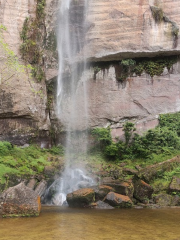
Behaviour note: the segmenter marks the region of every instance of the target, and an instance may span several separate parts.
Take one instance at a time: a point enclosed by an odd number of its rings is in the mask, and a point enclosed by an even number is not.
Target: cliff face
[[[89,5],[86,22],[86,35],[85,42],[83,46],[83,51],[93,66],[84,74],[88,77],[87,84],[87,97],[89,120],[89,127],[102,126],[100,127],[111,126],[113,135],[117,136],[121,135],[121,128],[124,122],[128,120],[135,122],[139,132],[155,127],[158,123],[158,115],[162,113],[175,112],[179,111],[180,107],[179,84],[180,65],[178,61],[173,65],[169,71],[165,67],[163,73],[159,75],[150,76],[145,70],[140,77],[135,74],[131,74],[123,79],[121,79],[123,69],[120,65],[122,59],[133,59],[139,61],[144,61],[151,57],[151,62],[156,61],[157,57],[163,58],[165,56],[179,55],[180,49],[179,38],[180,14],[180,6],[178,1],[160,0],[151,0],[147,1],[139,0],[98,0],[100,1],[90,0]],[[78,116],[83,116],[83,85],[80,83],[77,86],[76,96]],[[70,108],[69,98],[64,97],[64,109],[61,120],[65,126],[68,121],[69,115],[72,111]],[[85,117],[81,117],[82,121],[78,121],[75,128],[81,130],[85,128],[83,121]],[[77,57],[80,61],[82,54],[82,48]],[[80,82],[84,80],[82,75]]]
[[[87,35],[87,45],[84,47],[87,54],[87,57],[93,61],[117,60],[124,58],[142,57],[146,56],[149,57],[161,54],[168,55],[180,53],[179,37],[178,39],[173,32],[175,27],[180,25],[180,6],[178,1],[174,0],[131,0],[91,0],[89,3],[88,23],[89,27]],[[153,18],[160,17],[159,21]]]
[[[145,57],[170,56],[180,54],[180,42],[178,29],[180,25],[180,6],[177,0],[101,0],[90,0],[88,12],[86,18],[86,34],[83,39],[82,47],[77,55],[77,59],[81,61],[83,52],[92,64],[94,65],[85,71],[84,75],[88,76],[87,85],[87,96],[89,120],[89,127],[101,126],[102,127],[110,125],[113,130],[114,136],[121,134],[121,127],[124,121],[129,120],[134,121],[141,132],[158,124],[157,118],[160,113],[176,112],[180,110],[180,84],[179,80],[180,74],[180,65],[178,61],[171,69],[169,73],[165,67],[163,74],[151,77],[145,72],[140,76],[130,75],[123,81],[118,81],[117,68],[121,60],[127,58],[131,59],[137,58],[141,61]],[[22,74],[17,78],[12,77],[7,84],[0,84],[0,139],[6,139],[21,144],[27,143],[31,139],[35,138],[43,145],[49,143],[49,136],[50,124],[46,86],[45,81],[39,83],[30,79],[28,74]],[[21,41],[19,35],[26,17],[35,16],[36,0],[0,0],[0,23],[6,26],[8,30],[4,35],[5,40],[14,51],[19,55],[19,48]],[[46,8],[45,27],[46,31],[44,53],[44,66],[46,77],[46,83],[50,83],[57,75],[58,70],[55,30],[57,22],[57,13],[59,4],[59,0],[46,0]],[[64,97],[64,101],[61,118],[62,125],[66,126],[68,121],[71,110],[69,103],[69,97],[66,93]],[[77,86],[76,95],[78,106],[77,110],[79,115],[83,115],[82,96],[83,87],[81,83],[82,78]],[[71,12],[83,4],[84,0],[77,0],[71,2]],[[50,117],[52,122],[56,121],[56,116],[51,104]],[[78,122],[76,129],[81,130],[85,128],[82,116],[82,121]],[[98,67],[98,73],[95,74],[95,67]],[[104,61],[108,63],[103,66]],[[82,26],[77,24],[77,28]]]
[[[49,115],[46,111],[46,105],[47,99],[45,82],[38,83],[34,81],[28,72],[12,75],[9,80],[1,83],[0,86],[0,140],[9,140],[14,143],[23,145],[31,140],[33,142],[35,138],[42,146],[50,144],[49,143],[48,131],[50,127]],[[6,25],[7,31],[3,33],[5,41],[9,46],[18,56],[20,59],[19,49],[21,42],[20,37],[20,33],[22,29],[25,18],[28,17],[33,16],[35,12],[35,1],[31,1],[25,0],[21,1],[11,0],[0,0],[0,24]]]

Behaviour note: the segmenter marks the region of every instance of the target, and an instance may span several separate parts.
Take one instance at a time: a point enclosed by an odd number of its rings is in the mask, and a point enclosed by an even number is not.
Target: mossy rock
[[[171,171],[180,164],[180,156],[177,156],[173,158],[160,163],[149,166],[139,171],[138,176],[138,178],[143,180],[147,182],[148,183],[150,182],[166,171]]]
[[[138,179],[140,180],[134,180],[134,197],[140,201],[143,202],[149,201],[147,200],[151,199],[151,197],[153,193],[154,190],[153,190],[152,186],[151,186],[142,180]]]
[[[24,183],[21,183],[16,186],[10,188],[3,192],[0,198],[1,206],[1,213],[3,217],[13,217],[32,216],[38,216],[40,212],[41,208],[40,198],[36,192],[29,188],[24,185]]]
[[[174,193],[179,194],[180,192],[180,178],[175,176],[174,176],[171,182],[169,187],[169,191],[170,193]]]

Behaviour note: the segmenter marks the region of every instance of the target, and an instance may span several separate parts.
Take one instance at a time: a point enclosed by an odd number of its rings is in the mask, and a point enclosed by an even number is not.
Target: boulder
[[[32,178],[32,180],[31,178],[26,186],[33,190],[34,190],[35,186],[37,182],[38,181],[34,178]]]
[[[112,192],[108,193],[104,200],[107,203],[112,206],[116,207],[125,208],[129,208],[133,206],[133,202],[131,200],[128,196],[126,196]]]
[[[149,166],[139,171],[138,176],[139,178],[144,180],[145,181],[149,183],[152,180],[158,176],[158,175],[164,173],[162,172],[173,170],[174,166],[180,165],[180,156],[177,156],[173,158],[160,163]]]
[[[123,174],[130,175],[137,175],[138,173],[138,171],[133,169],[128,168],[124,168],[123,170]]]
[[[0,202],[2,214],[3,217],[13,217],[32,216],[38,216],[40,212],[41,208],[40,197],[36,192],[26,186],[25,186],[24,182],[10,188],[3,192],[0,198]]]
[[[142,180],[138,179],[139,180],[134,180],[134,197],[142,202],[146,203],[148,199],[149,200],[152,197],[153,189],[151,186]]]
[[[89,188],[83,188],[85,189],[80,189],[71,193],[70,192],[67,196],[67,201],[70,207],[86,207],[90,205],[91,203],[95,201],[95,191],[93,189]]]
[[[180,197],[177,195],[176,195],[172,197],[171,206],[180,206]]]
[[[35,192],[41,197],[45,192],[47,188],[47,182],[45,180],[41,180],[41,182],[39,182],[39,183],[35,189]]]
[[[103,181],[103,185],[106,185],[112,187],[116,193],[121,194],[126,196],[130,196],[128,197],[133,198],[133,195],[134,189],[133,185],[131,181],[127,182],[125,182],[118,180],[114,180],[110,178],[104,178]]]
[[[95,188],[95,196],[96,200],[103,200],[108,193],[110,192],[114,192],[114,189],[112,187],[105,185],[101,185],[96,187]]]
[[[173,196],[170,195],[165,193],[162,193],[157,195],[153,198],[155,203],[162,207],[169,206],[173,205],[172,204]]]
[[[169,192],[172,193],[180,193],[180,178],[179,178],[175,176],[172,178],[172,180],[169,187]]]

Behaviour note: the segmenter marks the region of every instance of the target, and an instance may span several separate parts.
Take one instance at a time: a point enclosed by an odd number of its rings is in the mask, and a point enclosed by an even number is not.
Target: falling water
[[[58,44],[59,62],[58,88],[57,91],[57,111],[59,119],[61,120],[65,112],[69,111],[66,128],[66,152],[65,156],[66,160],[66,166],[61,178],[56,181],[50,188],[58,188],[58,192],[55,194],[54,203],[61,206],[66,199],[67,192],[69,193],[80,188],[89,186],[93,184],[93,180],[86,175],[84,171],[73,167],[73,162],[74,154],[78,152],[86,152],[87,148],[87,134],[86,130],[88,125],[87,98],[86,83],[86,77],[85,70],[87,66],[87,63],[82,50],[85,40],[86,23],[85,22],[88,9],[88,5],[86,0],[73,1],[69,0],[61,0],[59,14]],[[83,91],[80,96],[77,95],[76,91],[79,84],[83,84]],[[82,109],[77,105],[78,97],[82,97],[83,105]],[[77,126],[82,123],[80,129]],[[78,143],[78,139],[84,140]],[[82,55],[79,60],[78,55]],[[83,130],[83,134],[81,134],[80,130]]]

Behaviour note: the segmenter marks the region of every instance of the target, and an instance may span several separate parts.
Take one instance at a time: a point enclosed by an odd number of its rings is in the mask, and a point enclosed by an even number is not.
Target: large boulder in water
[[[95,196],[96,200],[103,200],[108,193],[110,192],[114,192],[114,189],[112,187],[104,185],[99,185],[101,186],[96,186],[95,189]]]
[[[38,216],[40,212],[41,207],[40,198],[37,193],[28,187],[23,183],[21,183],[4,191],[0,197],[1,214],[5,217],[13,217],[32,216]]]
[[[111,178],[107,177],[108,178],[104,178],[102,184],[105,185],[112,187],[116,193],[123,195],[128,196],[132,199],[133,197],[134,187],[131,181],[127,182],[126,182],[119,180],[115,180]]]
[[[83,188],[85,189],[80,189],[71,193],[70,192],[67,196],[67,201],[70,207],[88,207],[91,203],[95,201],[95,193],[93,189],[89,188]]]
[[[110,205],[116,207],[125,208],[129,208],[133,206],[133,202],[131,200],[128,196],[126,196],[112,192],[111,192],[109,193],[108,193],[104,201]]]

